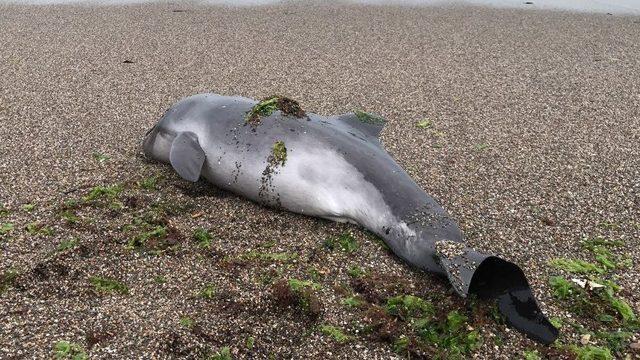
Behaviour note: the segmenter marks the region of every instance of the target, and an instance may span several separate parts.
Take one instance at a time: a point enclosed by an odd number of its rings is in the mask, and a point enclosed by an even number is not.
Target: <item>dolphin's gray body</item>
[[[378,139],[383,124],[362,121],[353,113],[327,117],[311,114],[300,118],[277,111],[260,118],[257,124],[247,124],[247,115],[258,101],[240,97],[226,97],[213,94],[200,94],[183,99],[173,106],[147,134],[143,144],[145,155],[170,164],[185,180],[196,181],[201,176],[217,186],[266,205],[283,208],[296,213],[359,224],[382,238],[396,255],[417,268],[447,276],[457,293],[464,297],[471,293],[483,298],[498,298],[499,307],[510,323],[534,339],[544,343],[551,343],[559,334],[539,310],[523,272],[516,265],[494,256],[489,256],[464,247],[461,230],[441,206],[422,190],[382,147]],[[278,142],[286,148],[286,159],[273,148]]]

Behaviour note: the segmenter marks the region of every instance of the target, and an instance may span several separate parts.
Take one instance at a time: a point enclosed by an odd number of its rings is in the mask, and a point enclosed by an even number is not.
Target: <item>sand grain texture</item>
[[[635,265],[619,274],[623,295],[639,313],[640,300],[638,241],[640,232],[640,18],[634,17],[475,8],[427,8],[330,5],[283,5],[254,8],[232,8],[189,5],[146,5],[105,7],[0,5],[0,202],[11,211],[0,222],[13,222],[15,230],[0,240],[0,270],[19,269],[18,284],[0,296],[0,358],[51,357],[54,342],[65,339],[81,344],[93,358],[158,358],[195,357],[207,348],[229,346],[236,357],[323,358],[328,351],[337,358],[389,358],[396,356],[389,345],[360,335],[346,345],[339,345],[313,328],[327,322],[350,330],[362,314],[344,308],[334,285],[349,284],[348,268],[354,264],[403,284],[403,289],[425,297],[444,296],[444,303],[461,306],[442,281],[409,269],[357,228],[262,208],[230,194],[183,182],[166,166],[145,162],[138,155],[138,146],[146,130],[179,98],[204,91],[259,98],[278,93],[298,100],[306,110],[328,115],[362,108],[379,113],[389,121],[381,136],[385,147],[428,193],[437,198],[460,223],[470,245],[499,254],[522,265],[545,311],[554,316],[567,316],[546,285],[553,272],[546,263],[557,256],[584,257],[579,244],[582,237],[602,236],[626,241],[621,251],[632,256]],[[92,186],[117,182],[128,184],[127,196],[139,197],[143,204],[166,200],[183,207],[169,217],[182,236],[180,250],[156,256],[124,249],[123,227],[143,211],[130,204],[124,213],[88,207],[78,211],[88,225],[73,228],[60,220],[58,207],[64,200],[83,197]],[[259,280],[266,276],[307,278],[310,267],[321,270],[323,313],[317,321],[274,305],[270,287]],[[479,328],[485,342],[475,353],[478,358],[514,358],[536,345],[503,326],[488,324]],[[254,251],[298,253],[298,259],[284,265],[265,262],[237,266],[227,260]],[[114,277],[129,285],[130,295],[96,294],[87,278],[96,275]],[[323,240],[351,230],[361,246],[354,255],[322,249]],[[199,249],[190,238],[195,227],[205,227],[216,236],[211,250]],[[52,236],[27,234],[23,227],[35,221],[56,229]],[[84,247],[52,256],[61,240],[76,237]],[[141,190],[135,182],[160,173],[159,190]],[[214,302],[192,295],[210,282],[219,290]],[[193,317],[200,328],[181,327],[180,317]],[[425,118],[434,122],[428,130],[415,125]],[[108,161],[96,162],[94,151],[110,156]],[[247,337],[256,338],[253,351],[245,347]],[[26,202],[37,205],[31,213],[20,209]],[[569,341],[577,341],[577,334],[564,330]],[[161,284],[153,280],[160,275],[167,280]],[[501,333],[502,343],[491,340]]]

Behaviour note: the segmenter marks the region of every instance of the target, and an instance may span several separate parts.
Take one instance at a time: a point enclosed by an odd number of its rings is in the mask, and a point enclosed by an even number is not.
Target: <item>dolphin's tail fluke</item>
[[[505,318],[507,323],[536,341],[546,344],[552,343],[558,336],[559,332],[544,315],[537,304],[527,280],[522,270],[516,265],[501,258],[480,253],[465,247],[460,242],[446,241],[438,241],[436,245],[436,257],[457,293],[464,297],[473,294],[482,299],[497,299],[498,307]]]

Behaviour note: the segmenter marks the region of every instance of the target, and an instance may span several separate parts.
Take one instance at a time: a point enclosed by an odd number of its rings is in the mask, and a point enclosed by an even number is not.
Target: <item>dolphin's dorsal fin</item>
[[[197,135],[192,132],[181,132],[176,137],[172,143],[169,157],[171,165],[182,178],[188,181],[195,182],[199,179],[205,158],[205,154],[199,144]]]
[[[383,118],[375,114],[357,110],[356,111],[338,116],[336,119],[360,131],[364,134],[378,139],[381,132],[386,122]]]

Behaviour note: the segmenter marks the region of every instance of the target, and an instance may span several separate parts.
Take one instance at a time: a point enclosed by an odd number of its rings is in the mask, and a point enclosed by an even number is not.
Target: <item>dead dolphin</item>
[[[540,311],[523,271],[516,265],[499,257],[480,253],[464,246],[461,230],[441,206],[420,188],[383,148],[378,139],[384,120],[366,113],[352,113],[326,117],[302,111],[295,101],[280,97],[274,97],[258,102],[249,98],[201,94],[183,99],[168,110],[160,120],[147,134],[143,143],[144,155],[170,164],[180,176],[189,181],[196,181],[202,176],[217,186],[263,204],[302,214],[358,224],[381,237],[396,255],[415,267],[446,276],[457,293],[463,297],[474,294],[480,298],[497,298],[498,306],[508,323],[537,341],[548,344],[556,339],[558,331]]]

